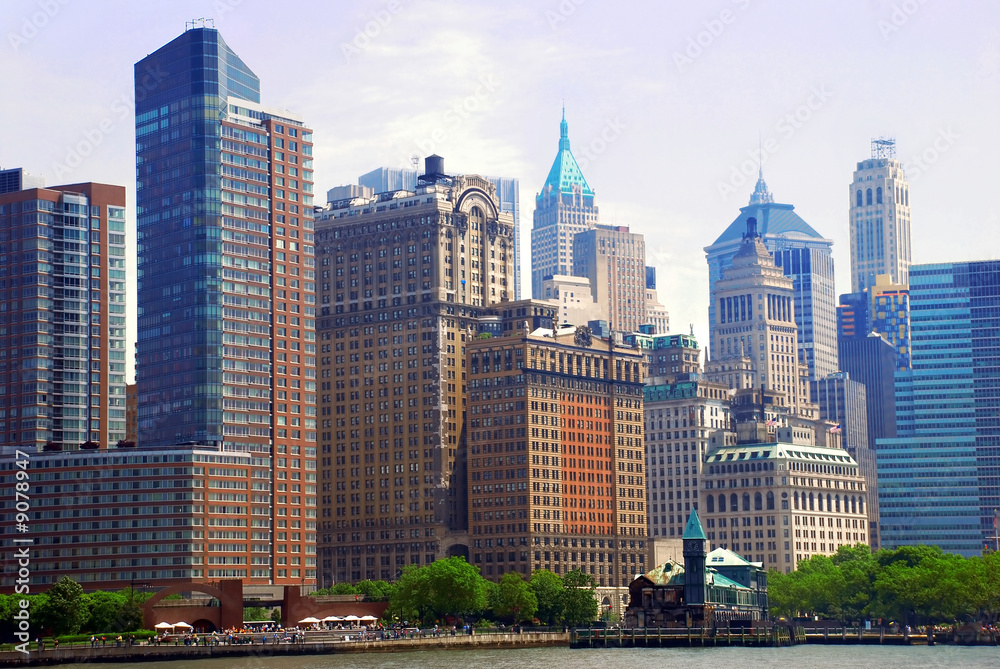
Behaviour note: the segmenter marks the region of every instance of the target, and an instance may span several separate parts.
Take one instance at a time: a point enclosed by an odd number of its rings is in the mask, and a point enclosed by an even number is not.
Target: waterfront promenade
[[[141,645],[117,647],[110,646],[93,648],[88,644],[84,646],[63,647],[41,651],[33,650],[27,655],[14,651],[0,652],[0,667],[39,666],[81,662],[130,663],[149,661],[161,661],[253,656],[264,657],[329,654],[402,652],[427,650],[565,647],[569,645],[569,633],[557,632],[527,632],[519,633],[490,632],[486,633],[447,635],[377,640],[337,640],[325,635],[308,635],[305,641],[300,643],[217,645]]]

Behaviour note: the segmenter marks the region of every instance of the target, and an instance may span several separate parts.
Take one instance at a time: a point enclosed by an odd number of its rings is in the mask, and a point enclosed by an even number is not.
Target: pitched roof
[[[682,538],[683,540],[694,539],[706,540],[707,538],[699,519],[696,510],[692,509],[691,513],[687,522]]]
[[[570,141],[568,137],[568,124],[563,110],[563,116],[560,126],[560,133],[559,150],[541,191],[544,191],[550,186],[555,190],[569,194],[573,192],[574,185],[578,185],[584,195],[594,195],[570,149]]]
[[[784,235],[791,237],[809,237],[817,239],[825,239],[819,233],[794,212],[794,206],[789,204],[781,204],[769,202],[758,204],[752,204],[740,209],[740,213],[711,246],[715,246],[729,242],[738,242],[742,240],[743,234],[746,230],[746,221],[748,217],[755,217],[758,222],[758,233],[763,237],[774,237]]]

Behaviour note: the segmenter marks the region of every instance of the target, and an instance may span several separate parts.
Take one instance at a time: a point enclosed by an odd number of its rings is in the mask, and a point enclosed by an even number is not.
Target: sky
[[[869,157],[872,137],[893,137],[910,182],[914,262],[921,263],[998,258],[1000,248],[996,179],[1000,140],[1000,6],[989,0],[728,0],[636,2],[597,0],[372,0],[323,2],[247,0],[176,0],[170,1],[0,0],[0,91],[0,164],[46,177],[48,185],[92,181],[126,185],[134,230],[134,143],[133,64],[182,33],[192,19],[211,18],[227,43],[261,79],[261,103],[300,114],[314,131],[316,203],[322,205],[327,191],[379,166],[410,167],[412,157],[441,154],[447,172],[517,177],[521,183],[522,296],[529,296],[530,230],[534,201],[557,152],[561,112],[564,104],[572,148],[596,196],[602,223],[628,226],[646,237],[647,264],[656,266],[660,301],[669,309],[672,332],[693,332],[707,342],[708,273],[703,250],[734,220],[754,189],[762,139],[764,176],[776,202],[787,203],[822,235],[833,240],[838,293],[850,292],[848,188],[857,162]],[[129,331],[135,340],[134,281]]]

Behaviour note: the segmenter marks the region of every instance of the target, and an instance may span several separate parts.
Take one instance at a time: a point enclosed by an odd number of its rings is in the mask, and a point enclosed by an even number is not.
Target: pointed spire
[[[759,149],[758,153],[759,177],[756,184],[754,192],[751,196],[749,202],[750,205],[757,205],[769,203],[774,203],[773,195],[769,192],[763,176],[763,160],[764,156],[762,148],[762,140],[759,132],[758,134]]]
[[[562,113],[562,117],[560,125],[560,135],[559,150],[570,150],[570,143],[568,133],[568,124],[565,117],[565,105],[563,102]]]
[[[705,534],[696,510],[692,509],[682,537],[683,540],[695,539],[706,540],[707,538]]]

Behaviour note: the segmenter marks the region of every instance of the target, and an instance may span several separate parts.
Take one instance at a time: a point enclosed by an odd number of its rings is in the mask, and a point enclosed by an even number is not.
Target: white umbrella
[[[340,621],[344,619],[340,617],[335,615],[331,615],[326,617],[321,621],[325,622]]]
[[[167,622],[163,622],[156,624],[154,627],[157,629],[171,629],[175,627],[175,625]]]
[[[360,620],[378,620],[378,618],[372,615],[365,615],[360,618]]]
[[[320,620],[314,617],[308,617],[298,621],[301,624],[315,624],[321,622]]]
[[[172,624],[174,628],[175,627],[193,628],[193,625],[191,625],[183,621]]]
[[[345,617],[344,618],[345,621],[358,621],[362,619],[352,614]]]

